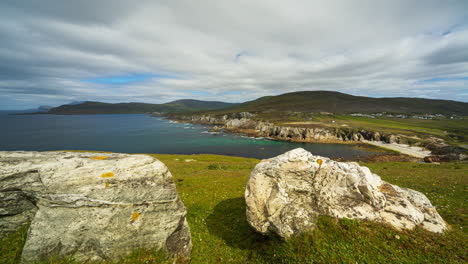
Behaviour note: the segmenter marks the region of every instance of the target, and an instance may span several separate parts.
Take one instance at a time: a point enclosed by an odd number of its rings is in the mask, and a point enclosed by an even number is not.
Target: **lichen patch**
[[[101,177],[106,178],[114,177],[116,175],[112,172],[109,172],[101,174]]]
[[[323,163],[323,160],[321,159],[317,159],[316,161],[319,165],[320,167]]]
[[[96,156],[98,157],[94,157],[91,159],[96,160],[103,160],[107,158],[107,156]]]
[[[133,220],[131,221],[135,221],[139,219],[139,217],[140,213],[138,212],[134,212],[132,215],[131,219]]]

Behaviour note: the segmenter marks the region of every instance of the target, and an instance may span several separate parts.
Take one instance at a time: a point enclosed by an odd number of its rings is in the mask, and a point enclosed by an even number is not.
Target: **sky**
[[[373,97],[417,97],[468,101],[468,0],[341,0],[287,0],[241,0],[233,1],[211,0],[196,1],[184,0],[135,1],[131,0],[86,0],[74,1],[52,0],[1,0],[0,8],[0,109],[23,109],[46,105],[56,106],[75,101],[132,102],[163,103],[179,99],[191,99],[241,102],[267,95],[276,95],[293,91],[328,90]]]

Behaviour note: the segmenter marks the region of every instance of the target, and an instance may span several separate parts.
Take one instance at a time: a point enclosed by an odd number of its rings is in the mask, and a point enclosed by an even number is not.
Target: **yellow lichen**
[[[108,173],[104,173],[100,176],[104,178],[114,177],[115,176],[113,172],[106,172]]]
[[[98,160],[103,160],[107,158],[107,156],[97,156],[99,157],[94,157],[91,159]]]
[[[108,188],[109,186],[109,182],[105,182],[105,188]]]
[[[140,212],[134,212],[132,215],[131,219],[133,220],[131,221],[135,221],[138,220],[140,214],[138,213]]]
[[[316,161],[319,165],[320,167],[322,165],[323,161],[322,159],[317,159]]]

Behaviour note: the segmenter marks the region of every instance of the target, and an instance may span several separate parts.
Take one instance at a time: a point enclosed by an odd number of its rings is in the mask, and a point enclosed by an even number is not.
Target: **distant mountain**
[[[199,111],[214,110],[234,106],[235,104],[213,101],[202,101],[187,99],[183,100],[178,100],[163,104],[133,103],[117,103],[113,104],[109,103],[95,102],[88,101],[84,102],[78,102],[74,104],[68,104],[53,108],[46,112],[49,114],[125,114],[148,113],[160,112],[163,113],[182,112]]]
[[[5,110],[2,112],[9,112],[9,113],[14,115],[15,114],[22,114],[41,113],[46,112],[52,108],[53,108],[53,106],[49,106],[43,105],[44,106],[40,106],[37,108],[28,109],[14,110]]]
[[[468,103],[446,100],[439,100],[416,98],[405,98],[401,97],[389,98],[374,98],[359,96],[355,96],[337,92],[325,91],[305,91],[288,93],[276,96],[267,96],[259,98],[255,100],[239,104],[219,112],[241,112],[245,111],[252,112],[282,112],[286,111],[303,112],[353,113],[374,113],[378,112],[397,113],[451,114],[464,115],[468,115]]]

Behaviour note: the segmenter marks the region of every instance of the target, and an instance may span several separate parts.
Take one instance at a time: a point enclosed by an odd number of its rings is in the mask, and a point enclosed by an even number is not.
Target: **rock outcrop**
[[[347,163],[336,162],[327,158],[315,156],[303,149],[299,148],[270,159],[264,160],[257,165],[251,174],[246,189],[245,196],[247,207],[247,220],[254,229],[263,234],[275,233],[285,239],[305,231],[312,231],[315,227],[316,221],[320,215],[343,218],[374,221],[390,225],[397,229],[412,229],[418,226],[430,231],[440,233],[445,231],[448,227],[426,196],[419,192],[390,184],[382,180],[378,175],[371,173],[367,167],[362,167],[353,162]]]
[[[184,121],[192,123],[204,124],[223,125],[224,125],[231,120],[236,119],[248,119],[254,117],[255,115],[251,113],[247,112],[240,112],[238,113],[234,113],[226,114],[221,116],[205,115],[197,115],[183,116],[177,115],[174,117],[168,117],[171,119],[175,119],[180,121]]]
[[[189,228],[185,218],[186,210],[177,193],[171,174],[166,166],[158,160],[146,155],[106,154],[66,152],[0,152],[0,233],[8,233],[23,225],[30,223],[27,239],[22,254],[22,263],[34,262],[53,256],[72,256],[78,261],[115,259],[139,248],[163,249],[173,256],[188,257],[191,250],[191,241]]]
[[[432,156],[427,157],[427,159],[423,159],[427,162],[438,162],[442,161],[444,162],[463,161],[468,159],[468,149],[462,147],[456,146],[452,146],[444,142],[440,139],[436,138],[430,138],[428,143],[424,146],[431,151]]]

